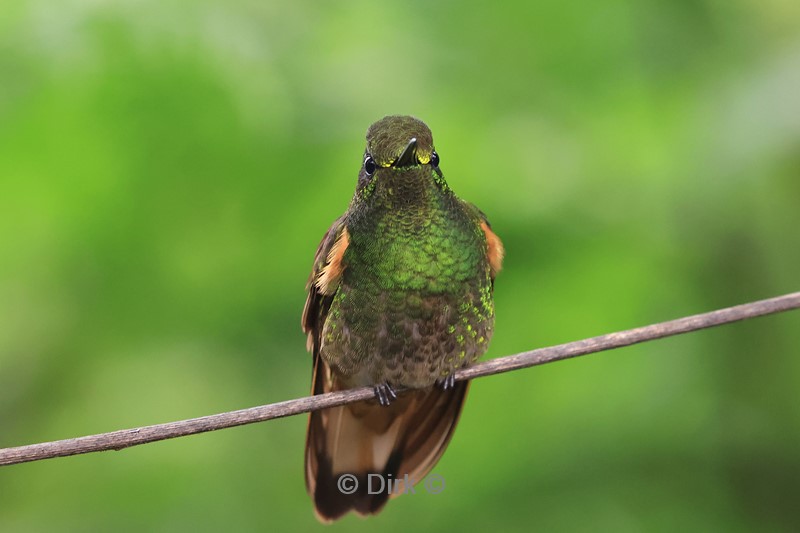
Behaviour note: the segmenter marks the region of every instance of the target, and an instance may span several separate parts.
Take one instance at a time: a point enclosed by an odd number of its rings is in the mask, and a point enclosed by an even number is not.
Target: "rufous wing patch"
[[[314,283],[321,294],[329,295],[333,293],[344,269],[344,264],[343,260],[345,251],[349,245],[349,232],[344,227],[332,246],[328,254],[326,263],[321,270]]]
[[[504,255],[504,247],[500,239],[491,229],[486,221],[481,221],[481,227],[485,234],[487,245],[487,253],[492,275],[493,279],[501,269]]]

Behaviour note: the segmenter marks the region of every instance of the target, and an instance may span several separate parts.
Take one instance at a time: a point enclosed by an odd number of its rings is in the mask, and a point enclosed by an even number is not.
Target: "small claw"
[[[375,396],[381,406],[387,406],[391,404],[392,400],[397,399],[397,393],[389,383],[382,383],[374,387]]]
[[[446,391],[454,388],[455,384],[455,374],[451,374],[440,380],[437,380],[437,384],[441,389]]]

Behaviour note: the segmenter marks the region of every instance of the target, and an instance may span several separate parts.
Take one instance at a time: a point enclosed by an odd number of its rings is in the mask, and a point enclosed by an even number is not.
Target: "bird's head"
[[[410,116],[387,116],[371,125],[367,132],[367,144],[361,169],[359,175],[358,185],[354,202],[371,204],[380,203],[391,206],[413,204],[426,195],[426,191],[438,190],[447,190],[447,185],[439,168],[439,157],[434,147],[431,131],[424,122]]]

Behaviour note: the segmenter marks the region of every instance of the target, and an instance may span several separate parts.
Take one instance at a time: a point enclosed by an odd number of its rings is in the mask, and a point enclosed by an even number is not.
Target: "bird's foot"
[[[393,387],[387,382],[374,386],[374,390],[375,396],[381,406],[389,406],[393,400],[397,398],[397,394]]]
[[[451,374],[443,378],[436,381],[436,385],[445,391],[453,389],[455,386],[455,374]]]

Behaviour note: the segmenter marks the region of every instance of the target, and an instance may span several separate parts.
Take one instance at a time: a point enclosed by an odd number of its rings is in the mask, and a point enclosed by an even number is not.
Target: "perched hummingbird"
[[[305,458],[306,485],[319,520],[330,523],[352,510],[361,515],[378,513],[390,497],[410,489],[403,484],[418,482],[435,466],[452,436],[468,389],[468,382],[454,382],[454,372],[475,362],[487,349],[494,325],[493,283],[503,261],[504,247],[479,209],[457,197],[445,181],[430,130],[421,120],[408,116],[386,116],[367,129],[367,144],[354,195],[346,212],[332,224],[317,249],[307,287],[308,294],[302,318],[308,348],[313,354],[313,395],[369,385],[375,389],[375,399],[310,413]],[[394,482],[379,493],[368,478],[377,476]]]

